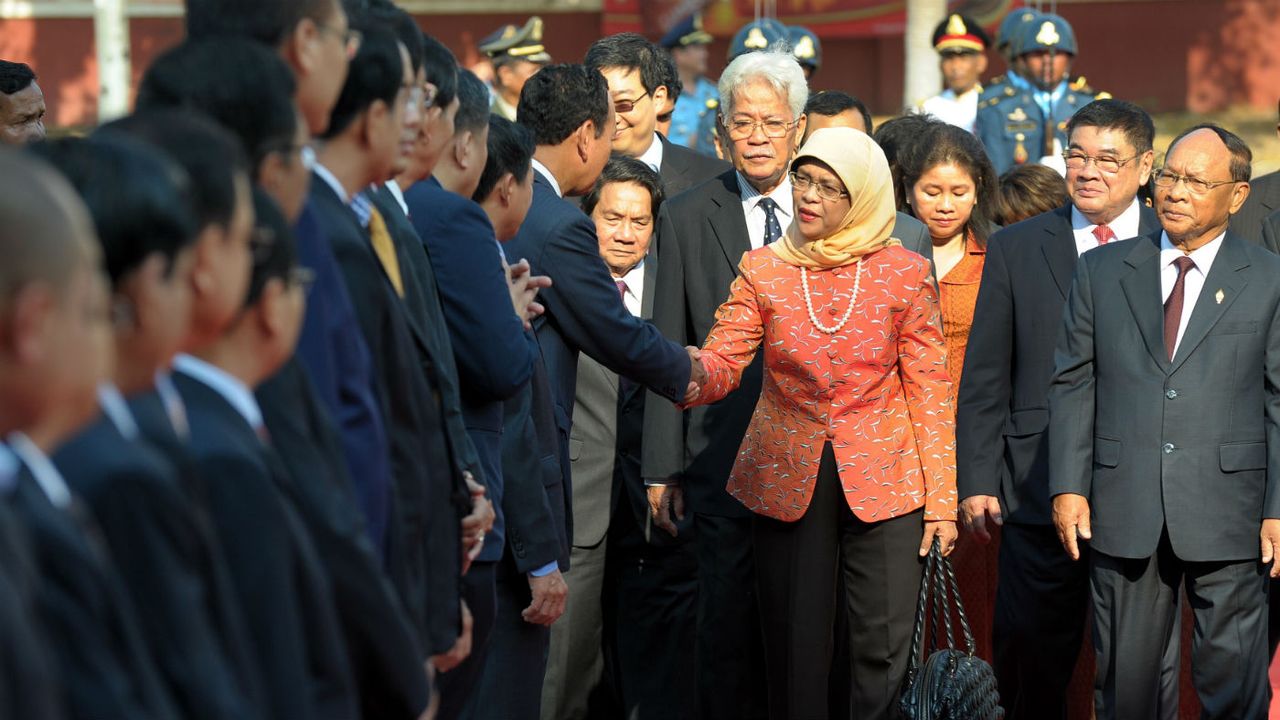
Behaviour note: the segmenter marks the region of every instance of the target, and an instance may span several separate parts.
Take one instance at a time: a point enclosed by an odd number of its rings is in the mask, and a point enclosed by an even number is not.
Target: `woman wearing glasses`
[[[768,671],[771,718],[826,718],[839,578],[846,594],[852,666],[838,670],[851,676],[855,718],[889,718],[905,668],[921,572],[919,558],[937,538],[948,554],[955,541],[954,421],[936,294],[927,260],[902,248],[890,235],[895,219],[892,179],[883,153],[866,134],[845,127],[815,131],[790,167],[796,218],[780,241],[745,254],[728,299],[721,307],[700,355],[710,377],[691,405],[715,403],[734,389],[758,350],[764,351],[764,387],[728,483],[728,492],[755,513],[754,537]]]

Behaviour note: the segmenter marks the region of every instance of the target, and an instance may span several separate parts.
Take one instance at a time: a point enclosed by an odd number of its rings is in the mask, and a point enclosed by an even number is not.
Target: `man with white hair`
[[[667,203],[659,225],[658,272],[652,321],[668,338],[699,347],[715,321],[714,312],[728,296],[742,254],[779,239],[794,215],[789,168],[804,132],[808,88],[800,64],[787,52],[754,52],[737,57],[724,71],[719,82],[719,136],[734,168],[696,186]],[[754,581],[750,512],[725,492],[726,483],[762,385],[760,357],[743,374],[740,388],[718,404],[690,411],[686,424],[679,411],[661,402],[646,403],[642,468],[656,525],[671,534],[694,532],[699,568],[696,642],[697,696],[701,717],[751,718],[763,714],[762,647]],[[686,499],[693,517],[684,520]]]

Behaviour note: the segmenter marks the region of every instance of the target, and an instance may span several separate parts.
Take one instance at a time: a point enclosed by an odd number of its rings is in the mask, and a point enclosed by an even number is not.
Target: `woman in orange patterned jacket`
[[[953,417],[937,297],[928,262],[889,237],[896,217],[891,177],[883,152],[863,133],[846,127],[815,131],[791,165],[796,219],[781,240],[743,256],[738,277],[700,353],[709,377],[690,405],[714,403],[733,390],[758,349],[764,349],[765,384],[728,483],[728,491],[757,515],[754,532],[760,607],[765,633],[771,718],[826,718],[839,581],[842,574],[850,636],[852,685],[854,718],[890,718],[905,670],[922,568],[920,560],[936,537],[948,554],[957,538]]]

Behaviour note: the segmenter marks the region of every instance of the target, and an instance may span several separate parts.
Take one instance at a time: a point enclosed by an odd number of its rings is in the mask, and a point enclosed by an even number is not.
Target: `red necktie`
[[[1165,346],[1169,359],[1173,360],[1183,310],[1185,291],[1185,279],[1188,271],[1196,265],[1191,258],[1186,256],[1180,256],[1173,261],[1178,270],[1178,275],[1172,290],[1164,305],[1164,334]]]
[[[615,279],[615,283],[619,293],[620,297],[624,300],[626,295],[627,287],[625,280],[619,279]]]
[[[1110,241],[1117,239],[1111,228],[1107,224],[1096,225],[1092,232],[1097,239],[1099,246],[1104,245]]]

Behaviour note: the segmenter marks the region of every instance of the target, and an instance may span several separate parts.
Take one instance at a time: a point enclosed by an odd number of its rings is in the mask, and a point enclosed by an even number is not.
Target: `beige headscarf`
[[[890,235],[896,220],[895,199],[890,171],[883,151],[867,134],[851,128],[822,128],[814,132],[798,153],[792,164],[793,169],[803,158],[814,158],[828,165],[839,176],[850,196],[851,208],[842,220],[839,229],[829,236],[810,241],[802,237],[794,221],[788,228],[783,238],[769,246],[782,259],[792,265],[813,268],[829,268],[854,263],[862,256],[888,246],[902,244]]]

